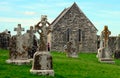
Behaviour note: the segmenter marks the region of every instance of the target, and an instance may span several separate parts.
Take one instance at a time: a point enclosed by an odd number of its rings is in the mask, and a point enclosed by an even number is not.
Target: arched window
[[[70,33],[70,29],[68,28],[66,32],[66,41],[68,42],[69,41]]]
[[[78,41],[81,41],[82,39],[82,32],[80,28],[78,31]]]

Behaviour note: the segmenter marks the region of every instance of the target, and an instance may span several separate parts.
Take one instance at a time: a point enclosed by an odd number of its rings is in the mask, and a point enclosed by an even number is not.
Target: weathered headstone
[[[20,25],[19,23],[17,28],[14,28],[14,31],[18,31],[17,32],[18,37],[20,35],[21,37],[21,31],[24,31],[24,28],[21,27],[21,23]]]
[[[29,39],[29,35],[28,37],[26,33],[26,36],[25,34],[23,35],[22,36],[21,31],[24,31],[24,28],[21,28],[21,24],[18,24],[18,27],[14,29],[16,30],[14,31],[17,31],[17,35],[12,36],[11,40],[10,41],[10,47],[9,51],[10,49],[9,55],[10,53],[9,57],[10,56],[8,60],[5,62],[10,63],[21,65],[22,64],[26,64],[30,63],[30,60],[28,60],[27,44],[25,43],[27,43],[27,39]]]
[[[104,26],[104,30],[101,32],[100,41],[100,49],[99,47],[97,56],[100,62],[107,63],[114,63],[110,50],[109,46],[108,45],[108,40],[109,36],[111,33],[108,29],[108,27],[106,26]]]
[[[9,44],[11,35],[9,30],[8,32],[7,28],[5,31],[0,33],[0,48],[5,49],[9,49]]]
[[[114,57],[114,58],[119,59],[120,59],[120,36],[118,36],[115,41],[115,43],[114,43],[116,48],[115,49],[114,54],[115,52]]]
[[[76,43],[77,45],[76,41],[78,40],[75,40],[75,32],[77,31],[74,30],[70,33],[72,33],[72,37],[71,37],[69,42],[67,42],[66,49],[65,48],[67,56],[68,57],[70,57],[77,58],[78,56],[77,48]]]
[[[41,75],[47,75],[54,76],[54,71],[52,67],[52,57],[48,51],[47,50],[46,43],[47,45],[47,35],[49,32],[48,26],[47,28],[46,25],[48,23],[47,20],[47,16],[42,16],[41,20],[35,27],[37,32],[39,33],[40,37],[40,41],[39,45],[38,50],[34,55],[33,60],[32,69],[30,71],[31,73]],[[39,25],[40,23],[41,25],[42,26]]]
[[[36,37],[34,33],[36,32],[33,28],[33,26],[30,26],[30,30],[27,30],[27,32],[29,35],[28,46],[29,44],[28,49],[28,56],[30,59],[34,57],[33,56],[37,49],[37,41]]]
[[[77,54],[76,49],[77,48],[73,47],[73,43],[71,42],[67,42],[66,49],[65,48],[67,56],[67,57],[71,57],[76,58],[78,57],[78,52]]]

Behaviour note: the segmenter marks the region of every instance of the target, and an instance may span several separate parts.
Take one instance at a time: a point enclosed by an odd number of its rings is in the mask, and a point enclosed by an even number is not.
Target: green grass
[[[53,59],[53,65],[55,73],[55,77],[53,78],[120,78],[120,60],[115,60],[115,64],[109,64],[99,63],[97,57],[96,59],[96,54],[92,53],[91,54],[85,53],[81,53],[79,54],[79,58],[70,58],[66,57],[65,53],[52,52],[51,55],[52,53]],[[29,65],[22,65],[20,66],[12,64],[8,64],[5,62],[8,58],[8,51],[6,50],[0,50],[0,78],[52,78],[54,77],[46,76],[42,76],[34,75],[29,72],[32,66],[31,64]]]

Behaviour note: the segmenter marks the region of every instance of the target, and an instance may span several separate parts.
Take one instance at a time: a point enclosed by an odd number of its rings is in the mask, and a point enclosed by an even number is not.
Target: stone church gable
[[[75,42],[73,43],[75,43],[75,47],[77,47],[77,51],[83,51],[87,52],[91,51],[93,52],[97,51],[97,43],[96,45],[97,41],[96,42],[97,38],[97,35],[96,37],[97,30],[96,28],[91,22],[79,8],[75,2],[71,7],[67,8],[65,8],[55,20],[51,23],[52,31],[53,31],[52,34],[51,45],[51,49],[57,51],[64,51],[64,44],[65,46],[67,42],[73,40],[74,38]]]

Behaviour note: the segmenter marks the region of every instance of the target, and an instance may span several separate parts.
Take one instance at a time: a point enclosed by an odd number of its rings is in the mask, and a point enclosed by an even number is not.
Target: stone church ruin
[[[67,43],[67,42],[71,42],[72,41],[74,45],[74,47],[76,47],[77,52],[96,52],[97,50],[97,31],[98,31],[94,25],[92,23],[85,15],[81,10],[75,2],[71,7],[65,8],[60,14],[51,24],[52,30],[52,35],[51,33],[52,38],[51,39],[51,49],[54,51],[64,51],[64,45],[68,44]]]

